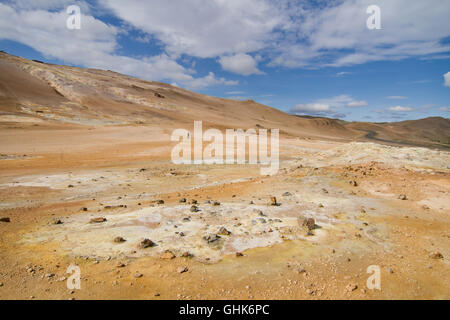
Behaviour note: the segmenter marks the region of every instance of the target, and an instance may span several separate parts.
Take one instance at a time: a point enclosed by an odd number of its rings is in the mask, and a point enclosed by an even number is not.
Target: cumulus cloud
[[[375,3],[381,7],[382,30],[368,30],[366,26],[367,15],[366,8],[370,5],[374,4],[372,0],[345,0],[331,2],[325,7],[315,8],[306,6],[301,10],[291,15],[291,19],[299,22],[292,24],[288,30],[293,36],[282,42],[281,51],[272,61],[272,65],[280,65],[288,67],[317,66],[342,66],[366,63],[372,61],[393,60],[442,54],[450,50],[449,44],[441,41],[450,35],[450,30],[446,27],[450,9],[450,3],[445,0],[436,0],[432,7],[423,2],[417,2],[413,4],[407,0],[379,0]]]
[[[182,0],[154,0],[150,1],[130,0],[126,1],[118,0],[100,0],[101,5],[110,10],[117,16],[136,28],[153,35],[166,46],[168,52],[176,54],[186,54],[202,58],[211,58],[245,52],[252,52],[267,47],[269,43],[274,37],[273,30],[284,23],[285,13],[269,0],[218,0],[214,1],[208,0],[196,0],[195,2]]]
[[[398,106],[391,106],[393,107],[389,107],[388,110],[394,112],[406,112],[413,111],[414,109],[410,107]]]
[[[342,114],[339,109],[346,107],[361,107],[369,105],[366,101],[360,101],[356,100],[350,96],[345,94],[330,98],[322,99],[317,100],[313,102],[305,104],[298,104],[291,109],[291,113],[297,114],[320,115],[327,115],[338,116],[342,117]]]
[[[366,106],[369,104],[365,101],[358,101],[356,100],[352,97],[346,94],[342,95],[341,95],[330,98],[322,99],[318,100],[317,103],[322,104],[326,104],[330,106],[331,107],[338,107],[336,108],[345,107],[361,107]]]
[[[444,85],[448,87],[450,87],[450,72],[446,72],[448,73],[444,74]]]
[[[224,70],[242,75],[262,74],[257,65],[280,66],[291,68],[332,66],[337,67],[366,63],[371,61],[398,60],[414,57],[431,59],[444,56],[450,51],[450,44],[443,40],[450,36],[450,31],[447,26],[450,13],[450,2],[446,0],[434,0],[432,7],[426,1],[393,0],[377,0],[376,4],[381,7],[382,30],[367,30],[367,7],[373,4],[373,0],[346,0],[322,1],[313,6],[310,1],[232,0],[153,0],[149,1],[127,0],[70,1],[66,0],[11,0],[0,3],[0,39],[8,39],[21,42],[49,57],[60,59],[66,62],[85,66],[106,68],[151,80],[168,80],[186,87],[197,88],[201,85],[232,85],[237,82],[221,78],[209,73],[202,77],[195,77],[194,65],[188,69],[178,62],[181,57],[211,58],[216,60]],[[162,51],[153,57],[136,58],[117,54],[117,38],[124,29],[136,29],[139,33],[137,40],[143,42],[156,41]],[[63,9],[74,2],[83,8],[82,30],[76,33],[61,27],[67,17]],[[110,14],[119,19],[122,31],[100,20],[104,16]],[[448,72],[445,76],[445,85],[450,86]],[[361,101],[352,103],[355,107],[364,105]],[[336,76],[345,76],[347,72],[339,72]],[[103,13],[93,16],[90,11]]]
[[[243,53],[240,53],[235,55],[222,57],[218,60],[224,70],[234,73],[246,76],[254,74],[260,74],[264,73],[257,69],[257,63],[255,59],[251,56]]]
[[[115,54],[118,46],[116,38],[120,32],[116,27],[107,24],[89,15],[82,15],[82,25],[80,30],[70,30],[66,28],[66,20],[68,16],[65,10],[48,11],[39,9],[33,10],[21,10],[20,2],[14,6],[10,6],[0,3],[0,39],[7,39],[20,42],[29,46],[40,52],[46,57],[58,59],[67,63],[93,68],[107,69],[149,80],[173,81],[191,89],[199,89],[207,86],[220,84],[227,85],[236,85],[237,81],[231,81],[221,78],[217,78],[212,72],[203,77],[193,77],[195,71],[185,68],[167,54],[137,58],[119,55]],[[57,6],[53,2],[39,1],[35,6],[43,7],[47,3],[47,8]]]

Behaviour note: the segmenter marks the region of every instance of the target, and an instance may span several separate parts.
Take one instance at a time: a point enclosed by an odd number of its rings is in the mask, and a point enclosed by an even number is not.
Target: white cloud
[[[271,66],[298,67],[346,66],[372,61],[397,60],[415,57],[426,58],[441,57],[450,51],[450,44],[441,40],[450,36],[450,31],[447,26],[450,13],[450,2],[446,0],[434,0],[432,7],[426,1],[393,0],[377,0],[376,4],[381,6],[382,30],[367,30],[367,6],[373,4],[373,0],[347,0],[321,1],[319,6],[314,6],[305,1],[237,0],[153,0],[149,1],[131,0],[100,0],[96,2],[60,0],[13,0],[0,3],[0,38],[14,40],[32,47],[47,56],[60,59],[66,62],[91,67],[105,68],[151,80],[171,81],[185,87],[198,88],[202,85],[233,85],[237,82],[219,78],[212,74],[195,78],[194,66],[186,67],[177,62],[181,56],[216,59],[224,70],[243,75],[261,74],[257,64],[267,63]],[[153,57],[137,58],[117,55],[117,36],[132,27],[140,31],[137,41],[154,42],[162,48],[162,53]],[[61,9],[72,3],[81,5],[83,14],[82,29],[76,33],[61,27],[68,15]],[[111,13],[124,21],[120,30],[93,17],[89,12],[106,9],[99,17]],[[364,104],[360,101],[347,103],[355,106]],[[345,76],[348,72],[339,72],[336,76]],[[445,83],[450,86],[447,72]]]
[[[441,107],[440,110],[446,112],[450,112],[450,106],[448,107]]]
[[[367,102],[362,100],[363,101],[353,101],[348,103],[348,106],[351,107],[360,107],[367,106],[368,104]]]
[[[431,7],[426,2],[420,1],[412,2],[408,0],[377,0],[376,4],[380,6],[381,10],[382,30],[368,30],[366,26],[367,15],[366,9],[374,0],[344,0],[342,1],[332,1],[327,7],[313,8],[304,7],[303,11],[291,15],[291,19],[299,22],[292,24],[289,30],[293,35],[282,42],[281,51],[272,61],[272,65],[280,65],[288,67],[317,66],[341,66],[359,64],[371,61],[392,60],[399,60],[411,57],[420,57],[428,55],[441,54],[450,51],[450,45],[440,41],[450,35],[447,21],[450,14],[450,2],[443,0],[436,0]]]
[[[359,107],[366,106],[369,104],[365,101],[358,101],[351,97],[351,96],[344,94],[345,95],[341,95],[330,98],[322,99],[317,100],[317,103],[322,104],[326,104],[332,107],[338,107],[336,108],[345,107]]]
[[[405,96],[388,96],[386,97],[387,99],[400,100],[407,99],[407,97]]]
[[[396,106],[392,106],[394,107],[389,107],[388,110],[394,112],[406,112],[413,111],[414,109],[410,107]]]
[[[348,95],[344,94],[330,98],[323,99],[319,99],[313,102],[305,104],[298,104],[291,109],[291,112],[295,114],[325,115],[331,115],[341,117],[343,116],[342,113],[339,113],[339,109],[347,107],[361,107],[369,105],[366,101],[358,101]]]
[[[195,2],[182,0],[154,0],[150,1],[130,0],[126,1],[118,0],[100,0],[101,4],[112,11],[116,15],[136,28],[151,34],[164,44],[170,54],[185,54],[202,58],[213,58],[219,56],[252,52],[265,48],[274,37],[272,33],[276,27],[284,24],[284,13],[274,4],[266,0],[214,0],[196,0]]]
[[[219,62],[224,70],[234,73],[247,76],[254,74],[263,74],[257,67],[257,63],[255,59],[251,56],[243,53],[240,53],[235,55],[229,56],[224,56],[219,59]]]
[[[444,85],[448,87],[450,87],[450,72],[446,72],[448,73],[444,74]]]
[[[109,25],[89,15],[83,15],[81,21],[81,30],[70,30],[66,28],[66,20],[68,16],[65,11],[21,10],[0,3],[0,39],[7,39],[20,42],[29,46],[40,52],[45,56],[58,59],[67,63],[93,68],[107,69],[149,80],[172,81],[191,89],[199,89],[207,86],[220,84],[227,85],[236,85],[237,81],[231,81],[221,78],[217,78],[212,72],[203,77],[195,78],[193,75],[195,71],[184,67],[166,54],[162,54],[138,59],[114,54],[118,46],[116,38],[120,31],[115,27]],[[45,1],[41,1],[41,5],[45,5]]]
[[[297,113],[318,113],[322,112],[327,113],[331,111],[330,105],[326,104],[314,103],[310,103],[308,104],[299,104],[292,108],[290,112]]]

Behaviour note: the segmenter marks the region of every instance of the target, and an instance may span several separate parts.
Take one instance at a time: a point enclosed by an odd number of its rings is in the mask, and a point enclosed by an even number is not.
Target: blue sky
[[[351,121],[396,121],[434,116],[450,117],[450,2],[446,0],[433,0],[433,7],[425,1],[389,0],[276,1],[262,0],[171,0],[129,1],[113,0],[84,1],[62,0],[0,0],[0,48],[12,54],[54,63],[113,70],[148,80],[162,81],[205,94],[236,99],[250,99],[291,113],[337,117]],[[70,30],[66,27],[67,7],[75,4],[81,8],[81,30]],[[380,9],[381,30],[370,30],[367,26],[367,6],[376,4]]]

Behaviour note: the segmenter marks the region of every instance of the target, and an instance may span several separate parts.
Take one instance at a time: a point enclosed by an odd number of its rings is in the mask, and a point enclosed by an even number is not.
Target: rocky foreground
[[[23,173],[18,169],[0,178],[1,220],[0,298],[67,299],[113,298],[126,299],[379,299],[448,299],[450,295],[450,215],[450,152],[416,148],[397,148],[368,143],[336,144],[290,140],[283,142],[283,159],[280,172],[274,176],[260,176],[258,166],[178,166],[162,161],[141,161],[125,164],[68,171],[64,169]],[[79,265],[81,272],[81,290],[67,289],[67,266]],[[381,290],[371,290],[366,286],[368,266],[381,267]],[[39,159],[5,159],[0,161],[39,161]]]

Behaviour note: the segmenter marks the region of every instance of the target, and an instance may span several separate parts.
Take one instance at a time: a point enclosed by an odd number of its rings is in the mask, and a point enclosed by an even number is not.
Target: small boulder
[[[217,241],[221,238],[219,235],[215,234],[210,234],[212,235],[204,236],[203,239],[208,243],[213,243]]]
[[[0,218],[0,222],[4,222],[7,223],[11,222],[9,217],[2,217],[4,218]]]
[[[183,258],[191,258],[195,256],[191,253],[189,252],[184,252],[182,255]]]
[[[346,290],[349,292],[352,292],[356,290],[358,287],[356,284],[349,284],[346,286]]]
[[[439,252],[434,252],[429,256],[433,259],[442,259],[444,258],[442,254]]]
[[[169,250],[165,250],[160,256],[161,259],[170,260],[176,258],[176,256],[173,252]]]
[[[117,243],[122,243],[127,241],[122,237],[118,236],[119,237],[114,238],[114,242]]]
[[[181,266],[183,267],[178,267],[176,271],[181,274],[187,272],[188,270],[189,269],[185,266]]]
[[[107,219],[103,217],[97,217],[99,218],[94,218],[90,220],[90,223],[94,224],[95,223],[103,223],[107,221]]]
[[[355,187],[359,186],[358,185],[357,181],[353,180],[351,180],[350,179],[349,184]]]
[[[276,197],[271,197],[270,204],[272,206],[278,206],[279,204],[278,205]]]
[[[226,229],[225,227],[221,227],[219,230],[218,234],[220,235],[224,235],[227,236],[231,235],[231,232]]]
[[[302,222],[301,225],[304,228],[308,230],[306,231],[311,231],[315,229],[316,224],[315,223],[315,219],[311,218],[303,218]],[[299,218],[300,221],[302,218]]]
[[[145,239],[141,241],[139,245],[141,246],[139,247],[143,249],[156,246],[156,244],[152,241],[149,239]]]

